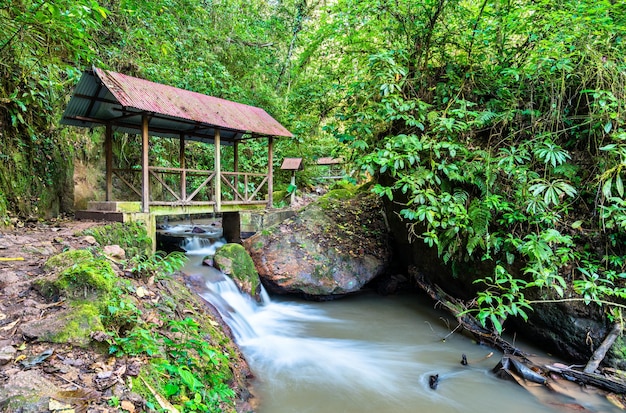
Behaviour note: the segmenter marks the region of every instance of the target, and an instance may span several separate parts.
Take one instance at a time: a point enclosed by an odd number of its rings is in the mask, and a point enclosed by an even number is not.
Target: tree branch
[[[584,369],[584,373],[592,373],[596,371],[599,365],[604,358],[607,352],[611,347],[618,336],[621,334],[623,326],[622,326],[621,322],[618,322],[613,325],[613,327],[602,343],[594,352],[592,356]]]

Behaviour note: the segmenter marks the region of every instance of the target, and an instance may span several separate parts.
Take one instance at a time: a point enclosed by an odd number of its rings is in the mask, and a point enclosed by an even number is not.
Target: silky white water
[[[261,304],[240,293],[233,282],[216,269],[200,265],[201,257],[215,248],[214,244],[203,247],[204,252],[191,255],[186,269],[187,273],[202,274],[206,281],[206,289],[200,294],[218,309],[233,331],[236,340],[256,377],[254,393],[261,403],[256,413],[330,413],[489,412],[563,412],[540,402],[537,398],[516,384],[498,379],[490,372],[502,356],[487,347],[478,345],[463,335],[450,333],[457,326],[451,316],[433,309],[427,297],[416,295],[383,296],[367,294],[321,303],[264,296]],[[602,399],[592,397],[574,400],[554,398],[556,404],[577,403],[594,412],[620,411]],[[428,384],[429,375],[439,374],[439,387],[433,391]],[[466,354],[469,366],[460,365],[461,354]]]

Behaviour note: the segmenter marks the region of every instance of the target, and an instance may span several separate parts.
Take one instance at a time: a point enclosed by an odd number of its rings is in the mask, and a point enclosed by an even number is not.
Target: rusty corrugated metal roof
[[[116,130],[137,133],[141,128],[141,115],[145,113],[150,115],[150,135],[175,137],[183,134],[203,140],[212,140],[216,129],[220,130],[221,137],[225,140],[238,140],[245,134],[260,136],[293,137],[291,133],[262,109],[247,105],[230,101],[97,68],[83,74],[68,105],[63,116],[62,123],[71,125],[90,127],[98,124],[109,123],[113,124]]]
[[[282,170],[298,170],[302,168],[302,158],[284,158],[281,167]]]
[[[317,159],[317,164],[320,165],[334,165],[343,163],[343,159],[342,158],[322,157]]]

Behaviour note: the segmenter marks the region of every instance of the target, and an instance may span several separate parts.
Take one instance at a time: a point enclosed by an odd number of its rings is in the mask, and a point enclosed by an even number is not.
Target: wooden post
[[[273,138],[271,135],[268,139],[268,202],[267,207],[272,209],[273,203]]]
[[[215,194],[214,192],[215,200],[215,212],[221,212],[221,146],[221,138],[219,129],[216,129],[214,138],[215,152]]]
[[[296,170],[293,170],[292,173],[291,181],[291,185],[293,190],[291,194],[290,206],[293,206],[295,203],[295,198],[296,192],[295,188],[296,180]]]
[[[187,197],[186,190],[186,178],[185,147],[185,139],[184,134],[181,133],[179,142],[179,162],[181,170],[181,201],[185,202]]]
[[[235,140],[234,142],[233,151],[233,167],[234,171],[236,174],[234,180],[234,186],[237,190],[238,193],[239,174],[238,176],[239,168],[239,141]],[[246,199],[247,201],[247,197],[246,195]]]
[[[143,113],[142,118],[142,190],[142,211],[145,213],[149,213],[149,135],[148,131],[149,119],[147,115]]]
[[[112,156],[113,152],[112,147],[112,125],[107,122],[105,132],[105,151],[106,173],[106,194],[105,199],[107,202],[112,200],[112,168],[113,170],[112,161]]]
[[[238,164],[239,162],[239,141],[234,141],[234,172],[238,172],[239,170]]]

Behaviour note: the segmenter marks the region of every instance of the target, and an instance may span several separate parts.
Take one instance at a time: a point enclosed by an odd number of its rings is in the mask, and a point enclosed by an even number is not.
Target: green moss
[[[92,253],[88,250],[84,249],[77,249],[73,250],[69,250],[56,255],[49,258],[44,265],[43,269],[47,271],[56,271],[60,272],[74,265],[74,264],[93,259],[94,257]]]
[[[354,193],[357,189],[358,189],[356,185],[346,180],[342,179],[337,181],[336,181],[332,187],[330,188],[331,190],[342,189],[348,190]]]
[[[355,194],[355,188],[345,189],[347,188],[340,188],[338,189],[334,189],[330,191],[319,199],[316,203],[318,205],[323,209],[332,209],[336,208],[338,203],[353,198]]]
[[[349,189],[343,188],[341,189],[337,189],[329,191],[325,196],[326,198],[331,199],[338,200],[340,201],[349,199],[353,197],[355,193],[355,189]]]
[[[217,251],[214,257],[214,261],[216,265],[220,270],[234,279],[242,290],[254,296],[260,295],[260,281],[258,273],[251,258],[244,247],[240,244],[230,243],[223,246]]]
[[[285,190],[277,190],[279,191],[274,191],[272,194],[274,202],[278,202],[286,199],[291,195]]]
[[[75,345],[86,346],[90,344],[91,340],[90,336],[93,331],[104,331],[99,310],[96,305],[89,303],[77,304],[73,305],[71,310],[64,319],[65,328],[47,337],[41,337],[43,340],[56,343],[71,343]]]
[[[105,259],[95,259],[87,261],[79,262],[61,272],[58,279],[54,283],[58,290],[71,297],[85,297],[88,295],[108,295],[112,290],[116,276],[110,262]]]
[[[613,364],[621,368],[624,368],[618,364],[626,363],[626,342],[623,336],[619,336],[615,341],[609,352],[611,360],[611,364]]]

